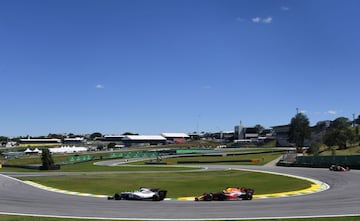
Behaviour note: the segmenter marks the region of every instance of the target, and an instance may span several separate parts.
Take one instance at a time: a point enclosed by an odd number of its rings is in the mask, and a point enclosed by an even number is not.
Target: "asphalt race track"
[[[63,194],[39,189],[7,176],[0,175],[0,214],[17,214],[71,217],[120,219],[176,220],[215,219],[219,220],[240,219],[295,217],[360,215],[360,171],[354,170],[347,172],[336,172],[325,169],[303,168],[269,167],[227,166],[211,165],[210,169],[242,168],[276,172],[306,177],[324,182],[331,186],[328,190],[312,194],[301,196],[265,199],[256,199],[249,201],[200,202],[190,201],[162,201],[158,202],[138,201],[115,201],[99,198]]]

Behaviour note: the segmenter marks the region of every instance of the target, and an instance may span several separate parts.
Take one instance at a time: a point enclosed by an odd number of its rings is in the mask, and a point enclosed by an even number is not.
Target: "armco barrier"
[[[146,150],[140,151],[136,151],[116,152],[112,152],[100,157],[99,156],[83,155],[78,155],[72,156],[67,159],[67,162],[64,162],[64,164],[69,163],[75,163],[82,162],[99,159],[106,159],[127,158],[127,159],[134,158],[156,158],[160,155],[166,155],[181,154],[208,153],[212,153],[217,151],[208,150],[190,149],[176,149],[178,150],[173,149],[169,150],[165,149],[167,150],[150,151]]]
[[[95,157],[88,155],[82,155],[80,156],[72,156],[68,158],[68,161],[72,162],[76,162],[81,161],[79,162],[84,161],[88,161],[93,159]]]
[[[196,164],[200,163],[198,164],[205,163],[224,163],[241,162],[253,163],[257,163],[260,161],[257,159],[251,159],[247,160],[225,160],[209,161],[200,161],[202,160],[194,161],[177,161],[178,164]]]

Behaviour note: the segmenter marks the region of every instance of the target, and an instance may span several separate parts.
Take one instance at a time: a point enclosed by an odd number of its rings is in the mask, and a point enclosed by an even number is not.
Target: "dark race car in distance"
[[[341,171],[343,172],[348,171],[351,169],[347,166],[341,165],[336,164],[336,165],[334,164],[330,166],[329,169],[331,171]]]
[[[110,200],[114,199],[115,200],[144,200],[157,201],[161,201],[165,199],[167,194],[167,190],[163,190],[156,188],[143,188],[143,187],[138,190],[131,192],[124,192],[116,193],[112,196],[109,196],[108,199]]]
[[[254,190],[252,189],[243,187],[239,188],[233,188],[231,187],[219,192],[205,193],[200,196],[195,198],[195,201],[216,201],[235,200],[252,200],[253,198]]]

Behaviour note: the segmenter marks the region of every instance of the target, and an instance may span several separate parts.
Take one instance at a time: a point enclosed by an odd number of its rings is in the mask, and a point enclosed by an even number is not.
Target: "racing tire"
[[[160,190],[158,193],[158,194],[160,198],[160,200],[164,200],[166,198],[167,192],[166,190]]]
[[[222,201],[226,200],[225,199],[225,195],[223,193],[220,193],[216,194],[216,200],[213,194],[213,200]]]
[[[114,200],[121,200],[122,199],[120,194],[119,195],[118,193],[114,194],[114,198],[113,196]]]
[[[246,200],[252,200],[253,199],[253,195],[250,193],[248,193],[241,199]]]
[[[205,194],[203,200],[206,201],[212,201],[213,199],[213,198],[212,194]]]
[[[157,194],[155,194],[152,198],[153,201],[160,201],[161,199],[159,195]]]

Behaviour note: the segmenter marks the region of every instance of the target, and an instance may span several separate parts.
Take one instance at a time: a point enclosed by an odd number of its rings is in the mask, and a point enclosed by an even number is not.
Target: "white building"
[[[166,138],[162,136],[158,135],[126,135],[122,140],[122,142],[126,145],[124,146],[138,145],[142,146],[157,145],[161,145],[166,144]]]
[[[189,139],[190,139],[190,136],[184,133],[162,133],[161,136],[165,137],[168,142],[176,142],[180,143],[184,142]]]

